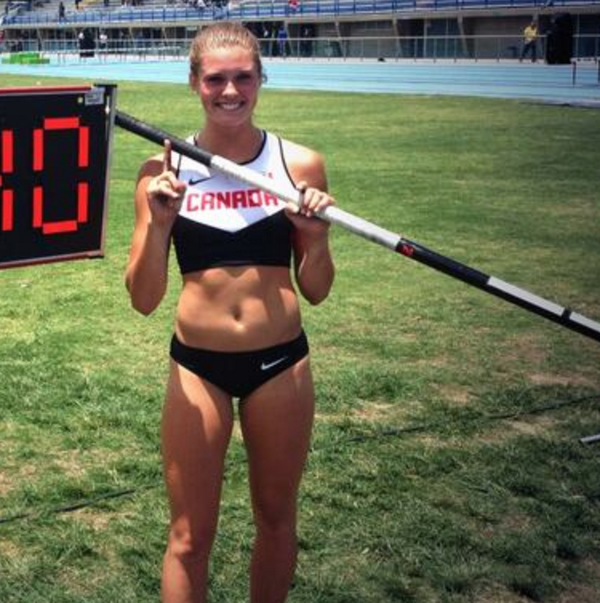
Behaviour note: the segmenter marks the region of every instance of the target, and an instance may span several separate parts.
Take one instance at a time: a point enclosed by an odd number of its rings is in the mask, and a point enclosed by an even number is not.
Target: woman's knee
[[[213,527],[190,528],[174,525],[170,531],[168,541],[167,554],[172,556],[178,559],[185,564],[203,563],[208,561],[217,530]]]
[[[254,518],[257,530],[272,537],[293,538],[296,532],[296,505],[294,500],[283,500],[282,497],[274,496],[270,498],[263,497],[256,501],[254,507]]]

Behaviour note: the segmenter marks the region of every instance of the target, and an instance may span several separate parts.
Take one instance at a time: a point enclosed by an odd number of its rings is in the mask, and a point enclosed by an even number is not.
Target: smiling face
[[[190,86],[200,97],[205,110],[208,124],[233,127],[251,123],[252,115],[263,78],[263,72],[258,39],[245,27],[238,22],[220,22],[201,29],[192,42],[190,49]]]
[[[239,126],[251,121],[253,111],[256,105],[261,82],[261,76],[252,52],[241,46],[215,48],[203,53],[197,73],[190,73],[190,83],[192,87],[199,95],[206,113],[207,120],[222,126],[233,127]]]

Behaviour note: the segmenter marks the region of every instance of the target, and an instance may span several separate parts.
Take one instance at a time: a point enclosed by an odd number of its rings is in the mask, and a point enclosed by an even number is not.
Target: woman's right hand
[[[146,190],[146,197],[151,215],[151,219],[154,224],[167,227],[171,227],[180,209],[186,189],[186,184],[178,179],[176,176],[171,163],[171,156],[172,148],[170,140],[164,140],[163,168],[162,172],[149,180]]]
[[[171,230],[181,206],[187,184],[178,180],[171,164],[171,142],[165,139],[163,157],[155,156],[143,165],[138,180],[135,197],[136,219],[126,276],[126,282],[133,307],[144,315],[150,314],[160,303],[166,291],[167,285],[167,271]]]

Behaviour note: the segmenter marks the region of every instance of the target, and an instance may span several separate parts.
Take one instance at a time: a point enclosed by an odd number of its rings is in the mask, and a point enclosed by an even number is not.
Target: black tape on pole
[[[404,238],[397,248],[397,252],[479,289],[543,317],[571,330],[579,333],[600,342],[600,323],[597,322],[526,290],[467,266],[411,241]]]
[[[157,144],[163,145],[165,140],[169,140],[174,150],[203,164],[210,167],[213,155],[192,144],[173,136],[165,131],[141,121],[129,115],[117,110],[115,114],[115,124],[128,131]]]
[[[432,268],[574,331],[600,342],[600,323],[597,322],[526,290],[486,274],[367,221],[333,206],[319,213],[319,217],[331,223],[336,224],[355,234]],[[299,193],[292,195],[280,189],[276,182],[260,174],[217,155],[211,154],[166,132],[116,110],[115,124],[135,134],[161,145],[167,140],[171,141],[172,148],[176,151],[222,173],[229,175],[273,194],[282,200],[298,204],[300,200]]]

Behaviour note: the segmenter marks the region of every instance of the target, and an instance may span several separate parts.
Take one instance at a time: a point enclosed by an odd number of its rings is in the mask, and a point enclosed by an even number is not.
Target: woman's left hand
[[[286,209],[288,215],[294,226],[307,235],[317,237],[326,234],[330,224],[326,220],[318,219],[314,219],[318,213],[335,204],[334,198],[327,193],[316,188],[308,186],[307,182],[301,181],[296,187],[300,194],[300,204],[289,203]]]

